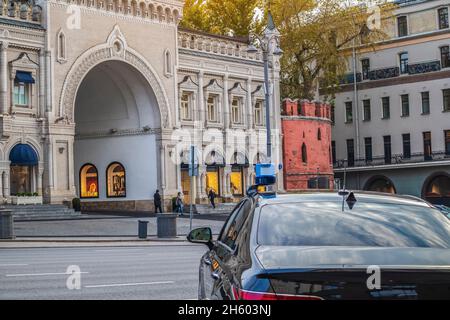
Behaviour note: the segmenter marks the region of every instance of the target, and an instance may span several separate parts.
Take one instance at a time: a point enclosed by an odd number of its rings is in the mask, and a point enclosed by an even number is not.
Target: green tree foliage
[[[271,0],[270,9],[281,35],[281,46],[284,51],[281,63],[282,97],[313,99],[319,86],[327,89],[327,93],[332,96],[344,74],[347,67],[349,53],[345,49],[355,45],[359,50],[364,47],[373,46],[378,41],[386,37],[383,28],[369,31],[367,23],[373,12],[368,9],[363,0],[354,0],[358,5],[347,5],[341,0]],[[201,2],[193,0],[187,0],[183,20],[183,26],[199,30],[225,35],[245,36],[253,32],[260,32],[264,21],[255,20],[255,9],[267,13],[269,9],[269,2],[261,0],[205,0]],[[391,15],[393,6],[380,0],[380,16],[383,22]]]

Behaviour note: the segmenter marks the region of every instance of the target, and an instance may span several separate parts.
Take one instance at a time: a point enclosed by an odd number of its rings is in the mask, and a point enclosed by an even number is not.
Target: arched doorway
[[[396,190],[395,186],[392,181],[388,178],[384,176],[376,176],[369,179],[364,188],[364,190],[369,191],[386,193],[395,194],[397,193]]]
[[[105,209],[105,202],[111,203],[111,209],[127,210],[134,205],[126,202],[130,201],[148,208],[156,189],[160,189],[161,174],[159,133],[161,128],[161,118],[158,104],[154,91],[142,73],[126,62],[117,60],[110,60],[97,65],[88,72],[82,81],[77,92],[75,103],[75,124],[74,163],[76,173],[87,163],[94,165],[98,171],[98,196],[84,201],[93,202],[102,202]],[[84,182],[76,178],[77,190],[81,190],[80,185]],[[90,203],[91,207],[95,208],[95,204]]]
[[[450,175],[446,173],[440,173],[434,175],[427,179],[424,185],[423,196],[426,200],[433,204],[436,204],[450,206]]]
[[[29,144],[18,144],[12,148],[9,155],[10,165],[10,194],[14,196],[22,194],[32,194],[36,192],[39,187],[37,185],[37,176],[38,156],[35,150]]]

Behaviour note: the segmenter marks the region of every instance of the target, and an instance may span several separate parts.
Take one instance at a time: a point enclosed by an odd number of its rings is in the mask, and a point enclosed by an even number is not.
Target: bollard
[[[12,211],[4,208],[0,209],[0,239],[14,239],[14,224]]]
[[[147,238],[148,232],[147,234],[148,228],[148,221],[144,221],[140,220],[138,222],[138,235],[139,239],[147,239]]]
[[[168,213],[170,214],[158,214],[157,217],[157,234],[158,238],[173,238],[177,237],[177,219],[178,215],[176,214],[172,214]]]

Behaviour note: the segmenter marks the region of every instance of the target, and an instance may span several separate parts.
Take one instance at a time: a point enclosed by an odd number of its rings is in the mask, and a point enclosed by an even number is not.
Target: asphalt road
[[[197,299],[198,269],[200,258],[206,250],[205,246],[183,245],[153,245],[148,247],[64,248],[7,249],[0,250],[0,299],[91,299],[95,300],[114,299],[124,300],[129,299],[166,299],[170,300],[181,299]],[[81,273],[81,289],[68,290],[67,281],[70,275],[66,273],[68,267],[73,265],[79,266]],[[71,286],[76,285],[77,281],[68,281]]]

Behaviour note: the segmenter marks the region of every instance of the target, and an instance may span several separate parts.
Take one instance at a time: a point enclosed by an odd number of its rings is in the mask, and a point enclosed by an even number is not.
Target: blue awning
[[[35,82],[35,81],[32,76],[31,72],[17,71],[16,74],[15,81],[18,82],[25,83],[29,83],[34,84]]]
[[[32,166],[37,165],[38,163],[38,157],[36,153],[32,147],[26,144],[17,144],[11,151],[9,157],[10,162],[11,160],[11,165]]]

